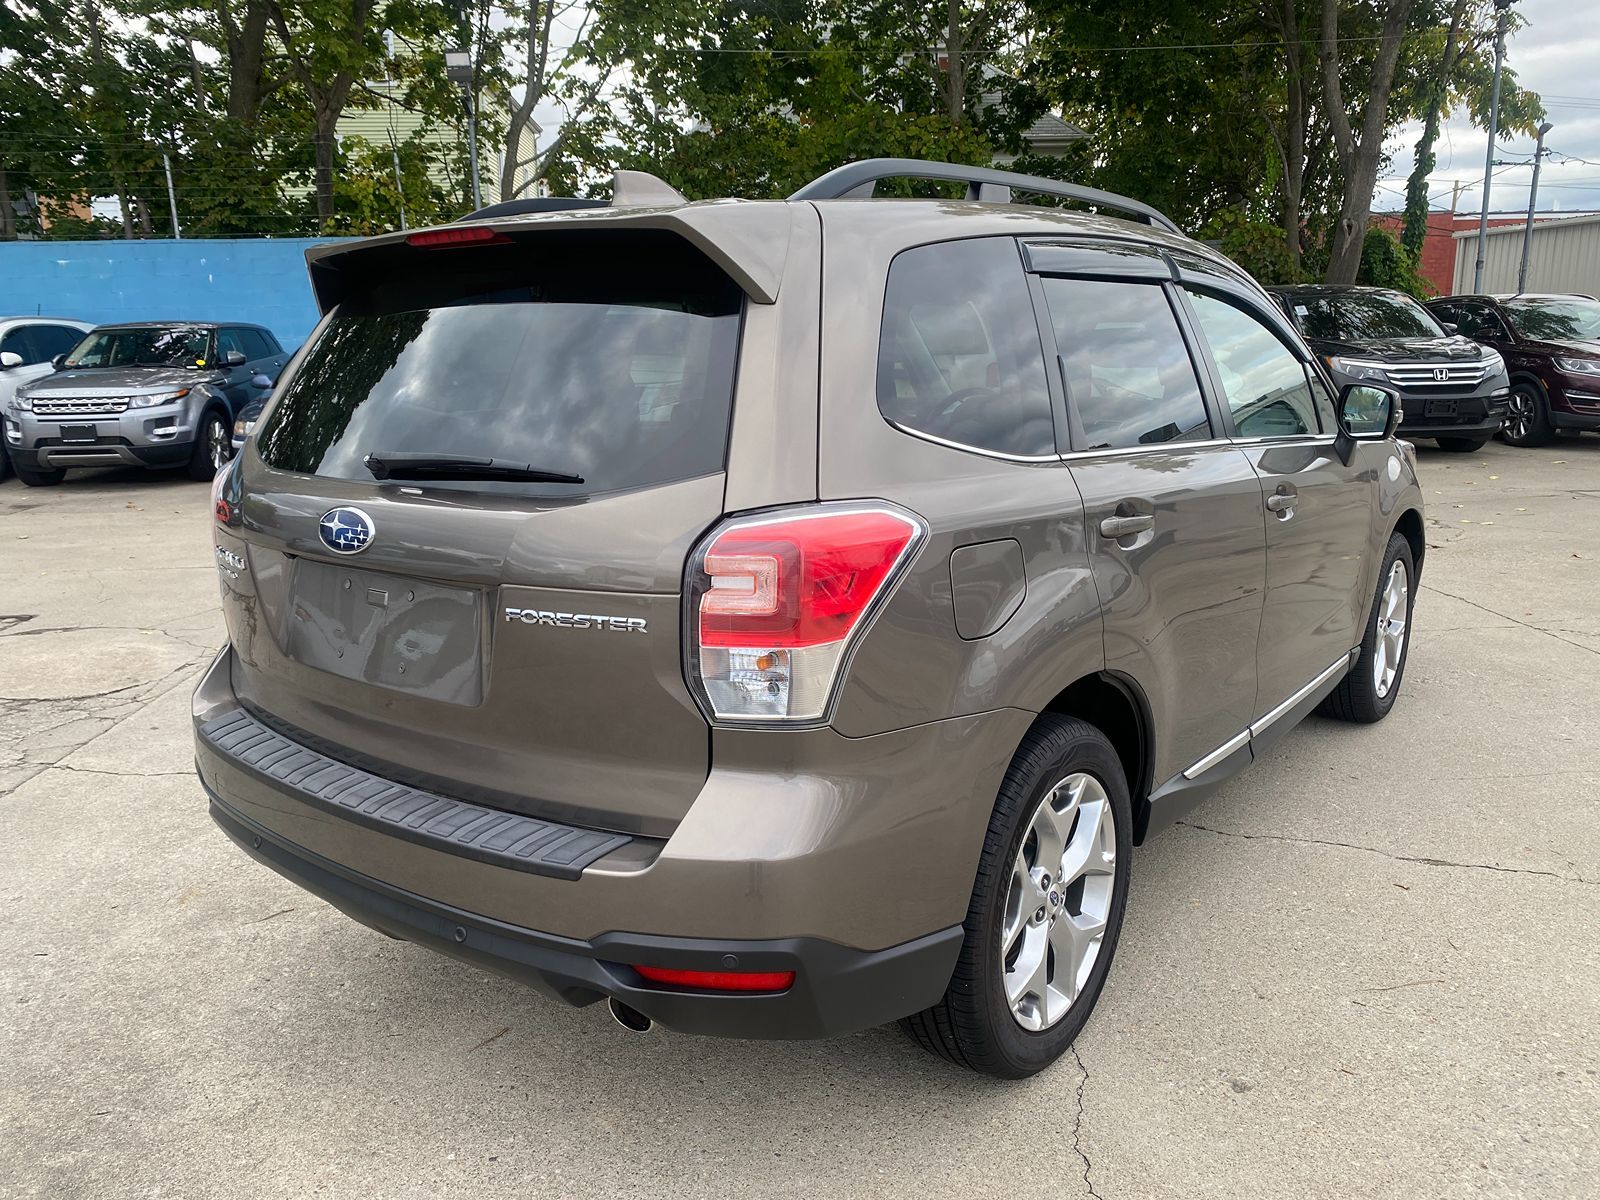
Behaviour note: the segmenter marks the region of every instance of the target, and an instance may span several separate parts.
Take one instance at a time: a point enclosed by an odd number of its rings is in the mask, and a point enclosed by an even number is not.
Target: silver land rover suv
[[[193,696],[198,766],[215,820],[247,853],[370,926],[510,974],[574,1006],[604,1000],[623,1025],[775,1039],[828,1036],[899,1019],[925,1048],[999,1077],[1037,1072],[1072,1044],[1103,987],[1122,924],[1133,847],[1234,775],[1313,710],[1368,723],[1387,714],[1401,686],[1424,543],[1421,496],[1392,391],[1358,383],[1337,394],[1286,315],[1241,270],[1133,199],[988,169],[889,159],[846,165],[780,202],[687,202],[650,176],[620,175],[612,207],[486,217],[309,251],[311,280],[324,317],[215,491],[215,559],[230,639]],[[906,177],[964,184],[966,200],[871,198],[877,180]],[[1125,213],[1132,219],[1012,203],[1013,188]]]
[[[234,415],[271,388],[289,357],[269,330],[256,325],[183,322],[143,322],[97,327],[55,362],[55,372],[18,388],[3,415],[6,447],[20,480],[34,487],[58,484],[69,467],[107,466],[184,467],[193,479],[208,480],[231,459]]]

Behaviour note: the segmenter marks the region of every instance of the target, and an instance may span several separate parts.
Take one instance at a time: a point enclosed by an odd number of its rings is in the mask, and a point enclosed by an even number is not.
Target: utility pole
[[[1553,127],[1550,122],[1543,122],[1537,128],[1537,144],[1533,167],[1533,173],[1528,206],[1527,221],[1524,233],[1517,288],[1519,294],[1525,292],[1530,256],[1537,193],[1542,159],[1548,153],[1544,147],[1545,136]]]
[[[1506,33],[1510,7],[1513,0],[1494,0],[1496,13],[1495,50],[1489,132],[1486,153],[1473,289],[1474,293],[1481,293],[1485,259],[1493,162],[1498,132],[1498,120]]]
[[[407,225],[404,203],[404,194],[400,160],[398,154],[398,150],[391,133],[391,148],[393,159],[393,165],[399,200],[399,222],[401,231],[406,231]]]
[[[165,151],[162,156],[165,173],[166,184],[169,200],[169,207],[174,240],[181,240],[181,231],[175,199],[175,194],[169,156]]]
[[[463,49],[447,49],[444,54],[447,78],[459,87],[467,123],[473,206],[475,210],[482,207],[480,178],[479,174],[475,102],[473,84],[474,71],[469,51]]]

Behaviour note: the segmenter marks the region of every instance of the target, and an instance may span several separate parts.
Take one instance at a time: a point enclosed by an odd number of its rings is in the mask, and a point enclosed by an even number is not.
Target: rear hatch
[[[451,796],[598,828],[665,836],[693,801],[708,771],[709,730],[683,680],[680,593],[687,554],[723,510],[725,463],[744,297],[736,283],[686,240],[666,231],[614,229],[423,247],[387,244],[374,265],[354,256],[339,283],[340,302],[319,328],[274,400],[227,488],[236,503],[219,543],[238,537],[247,568],[223,583],[239,698],[263,720],[339,759]]]

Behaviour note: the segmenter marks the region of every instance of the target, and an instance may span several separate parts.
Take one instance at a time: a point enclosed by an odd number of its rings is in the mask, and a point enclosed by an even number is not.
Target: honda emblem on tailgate
[[[358,553],[366,548],[374,535],[375,527],[370,517],[361,510],[350,507],[333,508],[323,515],[319,524],[319,536],[326,546],[337,554],[350,555]]]

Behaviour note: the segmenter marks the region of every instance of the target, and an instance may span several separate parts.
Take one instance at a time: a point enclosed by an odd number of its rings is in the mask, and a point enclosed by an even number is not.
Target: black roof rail
[[[990,168],[911,159],[884,158],[859,161],[841,166],[812,181],[791,195],[790,200],[817,200],[872,196],[875,184],[882,179],[899,178],[961,182],[966,184],[968,200],[1010,203],[1013,189],[1048,195],[1120,211],[1176,234],[1183,233],[1173,221],[1153,207],[1118,194],[1041,177]]]

